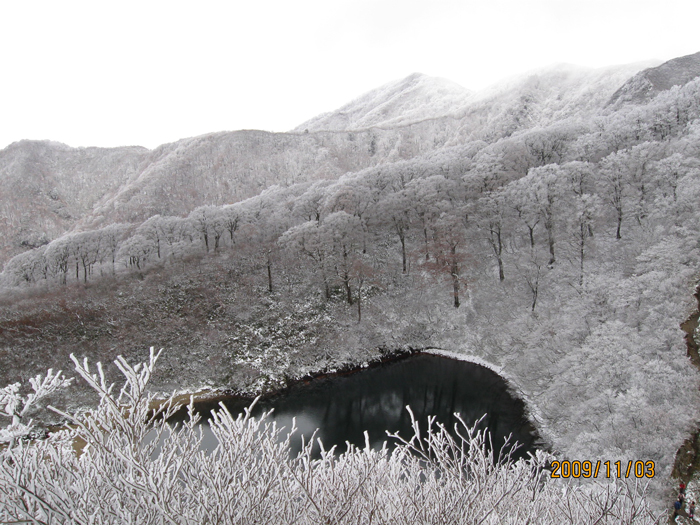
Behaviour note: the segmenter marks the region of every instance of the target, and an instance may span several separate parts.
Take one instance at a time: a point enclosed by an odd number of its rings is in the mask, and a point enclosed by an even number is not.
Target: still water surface
[[[486,414],[479,428],[489,427],[495,449],[499,449],[507,435],[512,435],[510,442],[516,441],[522,445],[515,457],[525,457],[528,451],[534,451],[537,433],[525,416],[524,403],[511,395],[503,378],[483,366],[429,354],[419,354],[348,374],[323,377],[299,383],[271,397],[259,401],[254,411],[254,416],[274,408],[273,419],[290,429],[293,416],[299,430],[297,434],[304,435],[307,441],[316,429],[327,450],[335,444],[340,452],[346,449],[346,441],[361,447],[365,444],[364,431],[368,432],[371,444],[378,447],[386,440],[390,447],[394,440],[387,438],[386,431],[397,432],[408,441],[413,434],[410,417],[405,407],[409,405],[423,429],[430,414],[451,429],[457,421],[453,414],[458,412],[467,424],[471,425]],[[240,413],[250,402],[234,399],[223,402],[232,414]],[[207,432],[204,447],[212,451],[217,442],[211,432]],[[203,414],[216,407],[212,404],[201,404],[197,407]],[[293,453],[299,450],[301,439],[298,435],[293,444]]]

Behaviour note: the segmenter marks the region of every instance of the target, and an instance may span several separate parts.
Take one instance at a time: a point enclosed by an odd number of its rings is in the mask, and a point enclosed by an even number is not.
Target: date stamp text
[[[655,475],[655,465],[653,461],[631,461],[626,462],[616,461],[615,462],[598,460],[594,461],[587,460],[581,461],[576,460],[572,461],[566,460],[561,461],[557,460],[551,462],[551,478],[593,478],[604,477],[609,478],[613,477],[620,478],[647,478],[652,479]]]

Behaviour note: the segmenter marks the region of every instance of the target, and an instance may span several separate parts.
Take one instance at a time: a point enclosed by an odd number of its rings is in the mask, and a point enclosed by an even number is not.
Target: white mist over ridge
[[[602,108],[625,82],[641,70],[658,65],[659,61],[651,60],[642,62],[599,68],[589,68],[565,63],[537,69],[507,78],[479,91],[472,91],[449,80],[415,73],[368,92],[336,110],[319,115],[297,126],[293,131],[299,132],[364,130],[371,128],[393,128],[446,117],[465,120],[465,124],[478,128],[507,113],[513,114],[526,108],[530,125],[546,125],[558,120],[572,116],[585,117]]]
[[[414,73],[403,79],[388,83],[357,98],[335,111],[317,116],[296,127],[294,131],[337,131],[366,129],[372,127],[395,127],[426,119],[452,115],[466,107],[473,94],[471,91],[447,79],[435,78],[419,73]]]

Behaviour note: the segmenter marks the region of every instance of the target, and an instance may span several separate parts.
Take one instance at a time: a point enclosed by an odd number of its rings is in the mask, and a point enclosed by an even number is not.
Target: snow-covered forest
[[[697,308],[693,295],[700,276],[700,70],[690,73],[675,85],[655,89],[654,76],[666,66],[639,72],[634,66],[602,71],[580,71],[565,66],[523,78],[481,94],[455,93],[455,86],[415,75],[286,134],[251,132],[207,135],[150,150],[110,151],[101,165],[102,152],[38,143],[17,143],[0,152],[0,177],[26,181],[18,195],[37,194],[37,214],[19,198],[2,200],[4,225],[15,245],[3,245],[0,365],[2,384],[24,380],[50,367],[65,369],[70,352],[109,363],[120,354],[141,362],[149,345],[166,348],[150,383],[155,390],[233,389],[253,393],[269,391],[308,374],[358,364],[404,348],[439,348],[480,358],[498,368],[527,401],[531,415],[555,455],[573,460],[655,461],[654,491],[658,498],[668,489],[676,451],[698,426],[700,375],[688,358],[680,324]],[[354,468],[347,487],[384,469],[405,469],[406,480],[415,474],[406,454],[398,460],[359,450],[312,475]],[[313,498],[311,466],[301,461],[293,467],[276,466],[269,493],[295,501],[276,484],[289,475],[308,496],[303,512],[327,516],[316,504],[344,508],[329,492]],[[542,492],[504,496],[504,506],[542,515],[537,505],[560,492],[548,485]],[[49,441],[17,451],[29,462],[44,454],[79,467],[81,462]],[[503,466],[512,474],[536,484],[538,466]],[[450,115],[439,98],[443,92],[460,105]],[[389,498],[387,489],[373,483],[370,498]],[[110,174],[108,186],[92,179],[96,173]],[[425,106],[420,112],[405,99],[413,95]],[[432,114],[425,93],[438,97]],[[240,432],[252,439],[252,430],[239,422]],[[222,414],[221,429],[235,424]],[[89,399],[66,393],[75,404]],[[82,456],[98,462],[96,449]],[[408,107],[412,120],[399,117]],[[399,486],[391,497],[404,498]]]

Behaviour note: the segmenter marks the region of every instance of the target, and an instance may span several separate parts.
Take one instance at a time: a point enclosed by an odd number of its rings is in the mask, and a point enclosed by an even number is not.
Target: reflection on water
[[[523,403],[508,393],[506,384],[500,376],[485,367],[434,355],[420,354],[347,375],[321,378],[298,384],[277,395],[260,401],[254,411],[254,416],[274,408],[273,419],[279,424],[291,428],[291,419],[295,417],[298,430],[293,452],[299,451],[302,434],[307,441],[317,428],[326,450],[336,444],[340,452],[346,449],[346,441],[363,448],[365,441],[363,433],[367,430],[372,446],[380,446],[387,439],[390,446],[393,440],[387,438],[385,431],[396,432],[408,440],[412,435],[410,416],[405,407],[409,404],[416,418],[425,428],[428,415],[435,415],[439,421],[451,429],[457,421],[453,414],[458,412],[466,423],[471,425],[486,414],[479,428],[489,427],[495,449],[499,449],[507,435],[512,434],[511,442],[516,441],[523,445],[516,456],[523,456],[534,449],[535,431],[525,417]],[[234,400],[225,403],[232,414],[240,413],[249,402]],[[217,444],[213,434],[205,427],[205,447],[211,451]],[[216,406],[199,405],[203,414]]]

